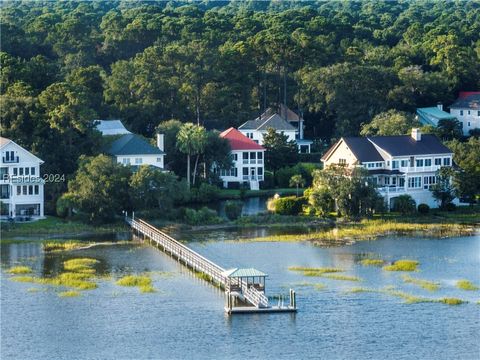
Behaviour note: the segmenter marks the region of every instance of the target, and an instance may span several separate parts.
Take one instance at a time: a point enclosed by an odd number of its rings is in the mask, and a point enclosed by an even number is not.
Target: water
[[[476,359],[480,357],[479,339],[480,331],[480,291],[461,291],[454,286],[456,280],[465,278],[480,284],[480,236],[437,240],[412,238],[391,238],[334,248],[319,248],[306,243],[249,243],[225,240],[229,234],[211,234],[210,239],[222,239],[217,241],[191,242],[190,246],[223,266],[252,266],[270,274],[267,283],[267,294],[288,293],[289,286],[297,289],[299,310],[297,314],[273,314],[226,316],[223,311],[224,300],[222,292],[198,279],[166,255],[147,245],[132,244],[98,247],[74,253],[61,253],[45,256],[36,242],[2,245],[2,268],[23,264],[31,265],[38,275],[59,272],[61,262],[72,257],[93,257],[100,260],[100,272],[113,274],[114,278],[128,272],[167,271],[172,276],[154,275],[154,286],[160,291],[154,294],[139,294],[138,289],[118,287],[112,280],[101,280],[97,290],[83,292],[79,298],[59,298],[54,290],[31,293],[26,290],[37,285],[13,282],[3,271],[1,282],[1,359],[8,359],[338,359]],[[376,257],[391,261],[401,258],[420,260],[420,272],[410,274],[415,277],[441,282],[441,290],[432,293],[401,281],[401,274],[358,265],[357,260],[366,257]],[[446,296],[464,299],[471,303],[458,306],[431,303],[405,304],[402,299],[379,293],[345,293],[353,287],[379,288],[392,284],[402,290],[416,295],[437,298]],[[299,265],[339,267],[346,269],[345,274],[362,277],[361,283],[307,277],[286,268]],[[324,290],[300,286],[303,281],[326,284]]]

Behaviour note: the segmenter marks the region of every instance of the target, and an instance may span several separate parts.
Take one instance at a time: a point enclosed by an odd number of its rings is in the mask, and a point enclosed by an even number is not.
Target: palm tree
[[[305,179],[299,174],[296,175],[294,175],[290,178],[289,185],[292,186],[296,186],[296,195],[298,198],[298,193],[300,185],[301,187],[305,186]]]
[[[191,171],[191,156],[200,154],[204,149],[206,144],[206,140],[207,134],[205,128],[201,126],[190,123],[184,123],[181,127],[177,135],[177,143],[176,145],[179,150],[187,155],[187,184],[190,189]]]

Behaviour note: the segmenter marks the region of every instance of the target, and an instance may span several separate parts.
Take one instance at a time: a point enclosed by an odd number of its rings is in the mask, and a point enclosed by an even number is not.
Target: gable
[[[38,162],[43,165],[44,161],[36,156],[13,141],[8,139],[5,139],[9,141],[3,141],[1,146],[0,147],[1,154],[2,158],[5,156],[5,152],[8,151],[15,151],[17,156],[19,156],[20,163],[21,162]]]

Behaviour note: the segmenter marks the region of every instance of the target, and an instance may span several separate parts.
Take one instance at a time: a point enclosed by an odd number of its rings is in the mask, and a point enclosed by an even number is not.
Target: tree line
[[[416,107],[452,102],[460,90],[476,90],[480,85],[480,5],[479,1],[459,2],[388,1],[340,2],[307,1],[277,2],[236,1],[187,3],[179,2],[54,2],[6,1],[1,4],[0,103],[2,136],[11,138],[45,160],[44,172],[71,175],[78,169],[80,155],[94,156],[100,153],[102,144],[99,134],[92,129],[92,119],[120,118],[130,130],[148,137],[172,119],[222,130],[258,116],[266,107],[283,103],[305,115],[307,137],[326,141],[346,135],[356,135],[378,115],[393,109],[411,114]],[[48,184],[47,199],[56,200],[66,189],[66,184]]]

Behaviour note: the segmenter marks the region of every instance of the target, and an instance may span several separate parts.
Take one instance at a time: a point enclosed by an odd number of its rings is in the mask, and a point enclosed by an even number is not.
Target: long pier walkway
[[[142,237],[163,250],[166,253],[195,272],[203,274],[202,277],[219,286],[225,290],[226,298],[225,311],[230,314],[237,313],[264,312],[296,312],[296,300],[295,291],[290,288],[290,297],[288,305],[284,305],[281,299],[277,305],[271,305],[268,298],[265,294],[265,280],[268,275],[253,268],[243,269],[236,268],[227,270],[216,264],[150,224],[140,219],[130,218],[126,217],[126,220],[136,234]]]

